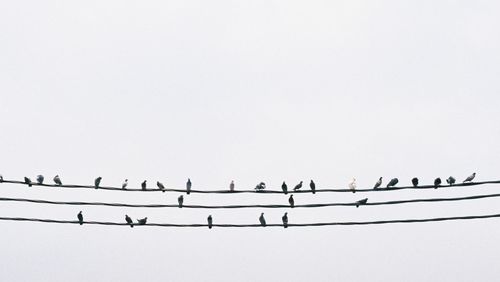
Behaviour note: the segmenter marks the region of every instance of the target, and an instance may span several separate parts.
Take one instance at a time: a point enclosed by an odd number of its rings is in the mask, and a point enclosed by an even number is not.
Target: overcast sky
[[[251,188],[261,181],[276,190],[284,179],[291,185],[314,178],[319,188],[346,188],[350,178],[357,177],[359,187],[371,188],[379,176],[400,178],[400,185],[408,185],[412,177],[419,176],[424,184],[453,175],[460,180],[477,171],[477,180],[500,179],[500,3],[493,1],[270,1],[3,1],[0,5],[0,173],[7,179],[59,174],[65,183],[91,184],[96,176],[103,176],[103,186],[118,186],[126,177],[135,188],[146,178],[152,186],[159,179],[169,187],[183,187],[190,176],[194,189],[225,189],[233,179],[238,190]],[[0,281],[488,281],[499,279],[498,219],[485,220],[397,225],[305,228],[201,229],[141,228],[65,225],[19,222],[0,222]],[[0,215],[74,220],[81,209],[86,220],[123,222],[125,214],[159,223],[204,223],[211,213],[215,223],[256,223],[262,211],[270,223],[280,223],[284,210],[198,210],[57,206],[1,202]],[[464,202],[308,209],[288,210],[290,222],[355,221],[489,214],[500,213],[498,198]],[[176,203],[177,194],[63,190],[0,184],[0,196],[53,200],[143,203]],[[415,190],[378,193],[295,195],[296,204],[353,201],[368,195],[370,201],[469,195],[499,191],[495,185],[461,189]],[[284,195],[194,195],[185,196],[185,204],[288,203]]]

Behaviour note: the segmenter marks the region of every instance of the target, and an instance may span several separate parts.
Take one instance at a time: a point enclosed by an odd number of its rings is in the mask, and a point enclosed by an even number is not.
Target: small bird
[[[474,179],[476,175],[475,171],[473,174],[466,178],[463,182],[464,183],[468,182],[472,182],[473,178]]]
[[[456,183],[456,179],[452,176],[450,176],[450,177],[446,179],[446,182],[451,186],[455,184]]]
[[[383,179],[381,176],[374,186],[374,189],[378,189],[382,184],[382,179]]]
[[[265,227],[266,225],[266,221],[264,217],[264,213],[261,213],[260,217],[259,218],[259,219],[261,226]]]
[[[27,177],[24,177],[24,180],[25,184],[26,184],[30,187],[32,187],[31,179]]]
[[[416,177],[415,176],[412,180],[412,184],[414,187],[418,187],[419,183],[419,179]]]
[[[102,180],[102,176],[101,178],[100,176],[96,178],[95,181],[95,189],[98,189],[101,181]]]
[[[288,200],[291,207],[293,208],[294,206],[294,200],[293,195],[290,195],[289,200]]]
[[[235,186],[234,181],[235,180],[232,180],[229,186],[229,189],[231,192],[234,191]]]
[[[286,183],[285,182],[284,180],[281,186],[282,190],[284,194],[288,194],[288,188]]]
[[[39,175],[38,174],[37,179],[38,184],[43,184],[44,178],[44,176],[43,175]]]
[[[141,186],[142,190],[146,190],[147,180],[144,180],[141,184]]]
[[[282,220],[284,228],[287,228],[288,226],[288,219],[287,212],[284,212],[286,213],[282,216]]]
[[[398,178],[394,178],[392,179],[391,179],[387,185],[386,189],[387,188],[392,187],[396,185],[399,181]]]
[[[179,208],[182,208],[184,199],[183,200],[183,195],[180,195],[178,198],[178,204]]]
[[[157,181],[157,185],[159,189],[163,192],[165,192],[165,188],[163,184],[161,182]]]
[[[365,205],[367,203],[368,199],[369,198],[365,198],[356,202],[356,206],[357,208],[361,205]]]
[[[302,188],[303,181],[299,181],[301,182],[294,187],[294,191],[296,191]]]
[[[132,219],[127,215],[125,215],[125,219],[126,221],[130,226],[132,228],[134,227]]]
[[[265,189],[266,187],[266,186],[264,182],[260,182],[255,188],[256,191],[260,191]]]
[[[138,225],[145,225],[147,222],[147,217],[146,217],[142,219],[137,219]]]
[[[186,184],[186,193],[189,195],[191,191],[192,183],[189,177],[188,180]]]
[[[356,180],[354,177],[348,185],[350,189],[354,194],[355,192],[355,190],[357,186],[356,181]]]
[[[126,189],[126,188],[128,185],[128,179],[124,179],[126,180],[122,183],[122,189]]]
[[[211,215],[209,215],[207,219],[208,224],[208,228],[211,229],[213,224],[213,220]]]
[[[441,178],[436,178],[434,181],[434,188],[436,189],[440,186],[442,182]]]
[[[314,180],[311,180],[310,185],[311,190],[314,195],[316,191],[316,186],[314,182],[312,181]]]
[[[0,182],[3,182],[3,177],[4,176],[0,175]]]
[[[61,186],[62,184],[61,180],[59,176],[60,175],[56,175],[53,180],[57,185]]]
[[[78,220],[80,225],[83,225],[83,218],[82,211],[80,211],[77,216]]]

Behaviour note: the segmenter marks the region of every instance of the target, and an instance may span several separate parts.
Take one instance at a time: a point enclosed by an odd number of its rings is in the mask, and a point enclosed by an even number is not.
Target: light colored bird
[[[128,185],[128,179],[124,179],[126,180],[122,183],[122,189],[126,189],[126,188]]]
[[[129,224],[132,229],[134,226],[132,219],[127,215],[125,215],[125,219],[128,224]]]
[[[289,199],[289,203],[292,208],[294,207],[294,200],[293,195],[290,195]]]
[[[316,186],[313,180],[311,180],[310,183],[310,188],[313,194],[315,194],[316,190]]]
[[[382,179],[383,179],[381,176],[374,186],[374,189],[378,189],[382,184]]]
[[[264,228],[266,225],[266,221],[264,217],[264,213],[261,213],[260,217],[259,218],[260,223]]]
[[[141,186],[142,190],[146,190],[147,182],[147,180],[144,180],[141,184]]]
[[[213,225],[213,220],[211,215],[209,215],[207,219],[208,224],[208,228],[211,229]]]
[[[178,198],[178,204],[179,208],[182,208],[183,207],[183,203],[184,199],[183,200],[183,195],[180,195]]]
[[[455,184],[456,183],[456,179],[452,176],[450,176],[450,177],[446,179],[447,183],[451,186]]]
[[[98,189],[102,179],[103,178],[99,176],[99,178],[98,176],[95,180],[95,189]]]
[[[436,189],[440,186],[442,182],[441,178],[436,178],[434,181],[434,188]]]
[[[137,219],[138,225],[145,225],[147,222],[147,217],[141,219]]]
[[[284,228],[287,228],[288,226],[288,219],[287,212],[284,212],[286,213],[282,216],[282,220]]]
[[[43,184],[44,178],[44,176],[43,175],[39,175],[38,174],[37,179],[38,184]]]
[[[474,179],[476,175],[475,171],[473,174],[466,178],[463,182],[464,183],[468,182],[472,182],[473,178]]]
[[[62,182],[59,176],[60,175],[56,175],[53,180],[57,185],[61,186],[62,184]]]
[[[31,179],[27,177],[24,177],[24,180],[25,184],[26,184],[30,187],[32,187]]]
[[[286,183],[285,182],[284,180],[281,186],[282,190],[284,194],[288,194],[288,188]]]
[[[301,182],[294,187],[294,191],[297,191],[301,189],[302,187],[303,181],[299,181]]]
[[[387,185],[387,187],[385,188],[393,187],[399,182],[398,178],[395,178],[391,179]]]
[[[356,202],[356,206],[357,208],[361,205],[365,205],[367,203],[368,199],[369,198],[365,198]]]
[[[83,218],[82,211],[80,211],[77,216],[78,220],[80,225],[83,225]]]
[[[419,179],[416,177],[415,176],[412,180],[412,184],[414,187],[418,187],[419,183]]]
[[[354,194],[357,187],[356,180],[354,177],[349,184],[349,186],[348,184],[350,190],[351,190]]]
[[[189,195],[191,191],[192,183],[189,177],[188,180],[186,184],[186,193]]]
[[[163,192],[165,192],[165,187],[161,182],[157,181],[157,185],[159,189]]]
[[[235,187],[234,180],[232,180],[229,186],[229,190],[232,191],[234,191]]]

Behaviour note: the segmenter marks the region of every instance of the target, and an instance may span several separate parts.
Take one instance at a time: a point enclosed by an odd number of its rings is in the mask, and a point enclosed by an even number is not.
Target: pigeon
[[[299,181],[301,182],[294,187],[294,191],[296,191],[302,188],[303,181]]]
[[[229,186],[229,188],[231,192],[234,191],[235,186],[234,181],[235,180],[232,180]]]
[[[365,198],[356,202],[356,206],[357,208],[361,205],[365,205],[367,203],[368,199],[369,198]]]
[[[281,186],[282,190],[284,194],[288,194],[288,188],[285,182],[284,180]]]
[[[208,228],[211,229],[213,224],[212,216],[210,214],[207,219],[208,224]]]
[[[184,201],[183,196],[184,195],[180,195],[178,198],[178,204],[179,208],[182,208],[183,204],[183,199]]]
[[[436,189],[440,186],[442,182],[441,178],[436,178],[434,181],[434,188]]]
[[[131,218],[127,215],[125,215],[125,219],[128,224],[129,224],[132,229],[133,227],[133,222]]]
[[[475,171],[473,174],[466,178],[463,182],[464,183],[468,182],[472,182],[473,178],[474,179],[476,175]]]
[[[382,184],[382,179],[383,179],[381,176],[374,186],[374,189],[378,189]]]
[[[356,181],[356,180],[354,177],[351,182],[348,185],[350,189],[354,194],[355,192],[355,190],[357,186]]]
[[[30,187],[32,187],[31,179],[27,177],[24,177],[24,180],[25,184],[26,184]]]
[[[314,195],[316,191],[316,187],[314,182],[312,181],[314,180],[311,180],[310,185],[311,190]]]
[[[97,177],[95,180],[95,189],[98,189],[101,181],[102,179],[102,177]]]
[[[146,217],[142,219],[137,219],[138,225],[145,225],[147,221],[147,217]]]
[[[286,213],[282,216],[282,220],[284,228],[287,228],[288,226],[288,219],[287,212],[284,212]]]
[[[38,184],[43,184],[44,178],[44,176],[43,175],[39,175],[38,174],[37,179]]]
[[[141,184],[141,186],[142,190],[146,190],[146,186],[147,180],[144,180]]]
[[[124,179],[126,180],[122,183],[122,189],[126,189],[126,188],[128,185],[128,179]]]
[[[57,185],[61,186],[62,184],[61,180],[59,176],[60,175],[56,175],[53,180]]]
[[[157,181],[157,185],[159,189],[163,192],[165,192],[165,188],[163,184],[161,182]]]
[[[78,220],[80,225],[83,225],[83,218],[82,211],[80,211],[77,216]]]
[[[255,188],[256,191],[260,191],[265,189],[266,187],[266,186],[264,182],[260,182]]]
[[[446,179],[446,182],[451,186],[455,184],[456,180],[453,176],[450,176],[450,177]]]
[[[265,227],[266,225],[266,221],[264,217],[264,213],[261,213],[260,217],[259,218],[259,219],[261,226]]]
[[[394,178],[390,180],[386,187],[387,188],[395,186],[399,181],[398,178]]]
[[[418,187],[419,183],[419,181],[417,177],[414,177],[412,180],[412,184],[414,187]]]
[[[186,193],[189,195],[191,191],[191,188],[192,184],[190,178],[188,178],[188,180],[186,184]]]
[[[0,175],[0,182],[3,182],[3,177],[4,176]]]
[[[288,200],[291,207],[293,208],[294,206],[294,200],[293,195],[290,195],[289,200]]]

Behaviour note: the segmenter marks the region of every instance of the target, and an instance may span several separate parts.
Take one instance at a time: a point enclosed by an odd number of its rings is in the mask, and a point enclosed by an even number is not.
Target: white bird
[[[122,189],[126,189],[126,188],[128,185],[128,179],[124,179],[126,180],[122,183]]]
[[[39,175],[38,174],[37,179],[38,184],[43,184],[44,178],[44,176],[43,175]]]
[[[349,182],[349,187],[352,191],[354,194],[357,186],[356,181],[356,180],[354,177],[350,183]]]
[[[57,185],[61,186],[62,184],[61,180],[59,176],[60,175],[56,175],[53,180]]]
[[[474,179],[476,175],[475,171],[473,174],[466,178],[463,182],[464,183],[468,182],[472,182],[473,178]]]
[[[229,184],[230,191],[234,191],[235,186],[234,181],[231,181],[230,186]]]

